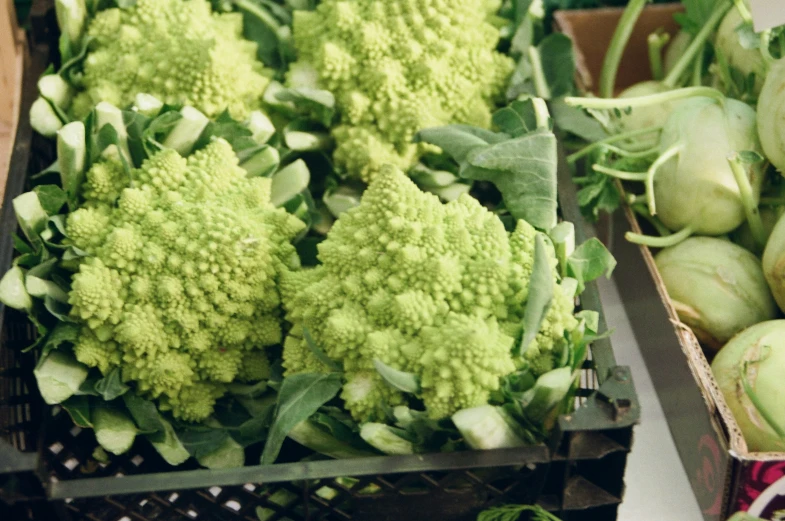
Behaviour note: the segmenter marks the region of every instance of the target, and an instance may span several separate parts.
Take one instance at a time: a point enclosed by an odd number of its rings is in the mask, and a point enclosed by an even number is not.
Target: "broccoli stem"
[[[662,55],[662,48],[669,42],[670,38],[669,34],[665,33],[652,33],[647,37],[649,60],[653,79],[660,82],[664,76],[664,69]]]
[[[661,131],[662,127],[647,127],[649,128],[640,129],[624,133],[616,134],[602,140],[597,141],[570,155],[567,158],[568,163],[573,164],[578,160],[593,152],[597,148],[613,143],[652,133]]]
[[[704,25],[693,39],[688,47],[662,82],[667,87],[672,88],[676,86],[678,81],[691,64],[698,54],[703,48],[705,43],[711,35],[715,28],[721,21],[731,6],[730,0],[724,0],[720,5],[713,10],[712,14]]]
[[[702,87],[690,87],[682,88],[660,93],[637,97],[625,98],[618,99],[613,97],[609,99],[585,97],[565,97],[564,100],[567,105],[586,109],[607,110],[644,107],[654,105],[700,96],[714,99],[722,104],[725,100],[724,94],[720,91],[714,88],[700,86]]]
[[[739,189],[741,199],[750,228],[752,234],[757,246],[762,250],[766,247],[767,236],[748,176],[738,154],[734,153],[728,159],[728,161]]]
[[[182,117],[175,126],[163,143],[164,147],[171,148],[177,151],[181,156],[185,156],[189,155],[202,133],[209,123],[209,119],[200,111],[190,106],[186,106],[181,109],[180,113]]]
[[[526,445],[526,440],[520,437],[511,424],[506,417],[506,413],[501,408],[490,405],[484,405],[476,407],[463,409],[453,414],[452,421],[463,437],[468,446],[477,450],[484,450],[504,448],[511,448]]]
[[[240,165],[247,173],[248,177],[258,177],[256,176],[266,177],[276,170],[280,162],[280,155],[277,149],[271,146],[267,146],[246,160]]]
[[[658,248],[666,248],[678,244],[688,238],[694,233],[694,229],[690,225],[681,230],[664,237],[656,237],[639,234],[632,232],[627,232],[624,237],[631,243]]]
[[[162,101],[152,95],[143,93],[140,93],[135,96],[134,106],[138,112],[148,117],[154,118],[154,117],[158,116],[164,105]]]
[[[58,74],[50,74],[44,76],[39,79],[37,86],[41,96],[45,98],[56,106],[62,109],[67,109],[73,97],[73,91],[70,85]]]
[[[71,206],[77,201],[79,190],[83,183],[86,154],[86,132],[84,124],[79,121],[66,124],[57,134],[57,151],[61,182],[69,197],[69,207],[74,210]]]
[[[118,143],[118,148],[126,161],[130,162],[131,157],[127,142],[127,131],[123,117],[122,111],[116,107],[106,102],[101,102],[96,105],[95,109],[97,124],[99,131],[106,125],[113,127],[117,135]]]
[[[625,49],[633,32],[634,27],[644,8],[649,0],[630,0],[621,17],[615,31],[608,49],[606,53],[601,72],[599,86],[599,95],[604,98],[609,98],[613,97],[615,84],[619,66]]]
[[[652,216],[656,216],[656,203],[654,193],[654,178],[659,168],[672,158],[679,154],[681,150],[680,145],[674,145],[668,149],[655,160],[649,168],[647,172],[645,183],[649,209]]]
[[[532,69],[532,77],[535,90],[536,93],[539,98],[547,99],[551,99],[551,92],[546,79],[542,65],[539,49],[534,46],[529,46],[528,55]]]
[[[56,0],[55,7],[57,21],[62,33],[62,37],[66,39],[67,45],[67,50],[70,54],[74,54],[83,34],[87,13],[85,0]],[[63,56],[64,62],[71,58],[71,55]]]

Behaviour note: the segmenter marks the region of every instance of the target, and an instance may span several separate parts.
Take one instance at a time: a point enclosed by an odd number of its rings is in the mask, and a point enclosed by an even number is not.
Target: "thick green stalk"
[[[693,39],[686,50],[668,74],[663,81],[664,85],[670,88],[674,88],[684,73],[689,67],[699,52],[702,51],[704,45],[731,6],[730,0],[724,0],[720,5],[716,6],[712,14],[704,25]]]
[[[676,245],[690,237],[695,231],[690,227],[686,227],[680,231],[664,237],[658,237],[648,236],[631,232],[625,233],[625,238],[630,242],[641,245],[658,248],[664,248]]]
[[[663,47],[669,42],[670,38],[669,34],[665,33],[651,33],[647,39],[649,59],[653,80],[658,81],[662,80],[664,76],[664,69],[662,55]]]
[[[602,140],[595,142],[572,154],[567,157],[567,161],[571,164],[591,153],[596,149],[606,145],[652,133],[661,131],[662,127],[650,127],[641,129],[624,133],[616,134]]]
[[[69,204],[77,201],[79,191],[84,181],[84,175],[86,155],[86,132],[84,124],[79,121],[66,124],[57,134],[57,151],[61,182],[69,197]]]
[[[619,66],[625,49],[628,43],[638,19],[649,0],[630,0],[621,17],[615,31],[608,49],[606,52],[601,72],[599,84],[599,95],[604,98],[609,98],[613,97],[615,84]]]
[[[200,136],[210,121],[202,112],[190,106],[186,106],[181,109],[180,113],[182,117],[175,126],[163,143],[163,147],[175,149],[181,156],[185,156],[189,155]]]
[[[645,107],[699,96],[712,98],[723,104],[725,100],[725,95],[720,91],[714,88],[700,86],[702,87],[688,87],[645,96],[626,98],[610,98],[610,99],[587,97],[565,97],[564,100],[567,105],[587,109],[604,110],[608,110]]]
[[[752,235],[757,245],[762,250],[765,248],[767,240],[766,232],[760,214],[750,182],[744,167],[737,154],[734,154],[727,159],[733,173],[738,186],[741,200]]]
[[[668,149],[655,160],[649,168],[646,174],[646,190],[648,201],[649,210],[652,216],[656,216],[656,204],[654,194],[654,178],[659,168],[672,158],[679,154],[681,150],[680,146],[676,145]]]

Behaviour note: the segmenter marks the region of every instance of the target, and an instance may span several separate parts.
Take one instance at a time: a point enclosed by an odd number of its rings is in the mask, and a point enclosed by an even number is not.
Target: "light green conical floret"
[[[325,0],[313,11],[295,11],[293,29],[299,60],[292,68],[288,81],[295,87],[316,75],[318,87],[331,91],[335,96],[341,122],[332,132],[338,144],[334,156],[337,166],[353,177],[371,181],[384,164],[394,164],[405,171],[416,162],[424,147],[411,144],[414,134],[421,129],[454,123],[462,123],[488,128],[495,105],[503,95],[514,64],[510,58],[496,51],[500,30],[484,20],[494,2],[486,0],[361,0],[353,1]]]
[[[211,414],[213,404],[231,381],[265,379],[270,367],[261,348],[282,343],[278,275],[286,268],[297,268],[298,261],[291,240],[302,230],[303,222],[270,204],[270,179],[247,177],[229,143],[219,139],[185,159],[172,149],[163,150],[123,177],[114,176],[121,167],[111,157],[93,165],[87,174],[83,192],[86,204],[69,215],[65,229],[70,243],[89,254],[74,277],[69,298],[73,317],[85,325],[74,350],[78,360],[105,373],[120,366],[124,380],[134,382],[140,391],[159,400],[160,407],[171,408],[174,417],[189,421],[202,420]]]
[[[83,90],[74,97],[71,112],[75,118],[82,119],[101,100],[119,107],[130,105],[139,93],[149,94],[166,103],[191,105],[213,118],[228,109],[235,119],[246,119],[252,110],[259,108],[262,96],[269,82],[268,73],[257,59],[257,44],[243,38],[242,15],[238,13],[214,14],[207,0],[139,0],[129,8],[112,8],[98,12],[88,25],[87,36],[92,39],[84,65]]]
[[[512,234],[506,231],[500,219],[467,194],[445,205],[434,195],[422,192],[402,171],[388,165],[372,181],[359,206],[342,214],[318,249],[322,264],[314,269],[284,274],[282,285],[287,318],[295,325],[285,344],[283,365],[288,374],[329,370],[303,339],[303,327],[308,329],[315,345],[344,368],[346,379],[341,397],[357,421],[383,421],[385,410],[408,401],[407,395],[388,384],[374,367],[375,358],[394,369],[415,374],[421,386],[419,396],[431,418],[445,418],[461,409],[486,404],[492,391],[499,389],[499,380],[527,361],[538,375],[540,368],[549,369],[565,332],[576,327],[572,299],[561,290],[553,270],[554,300],[538,335],[522,358],[514,359],[513,351],[519,338],[533,264],[535,230],[522,220]],[[551,248],[550,254],[555,267],[555,254]]]

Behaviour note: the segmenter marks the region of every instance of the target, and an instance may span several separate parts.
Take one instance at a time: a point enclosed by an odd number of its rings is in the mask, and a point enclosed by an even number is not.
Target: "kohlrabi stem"
[[[757,203],[745,168],[736,153],[727,158],[737,183],[742,204],[754,239],[757,245],[762,249],[766,246],[767,238],[765,229],[761,219]]]
[[[637,97],[623,98],[611,98],[607,99],[603,98],[583,97],[565,97],[564,100],[567,105],[586,109],[607,110],[645,107],[698,96],[707,97],[715,99],[720,103],[724,103],[725,97],[722,92],[714,88],[700,86],[702,87],[688,87],[655,94]]]
[[[579,159],[591,153],[596,149],[606,145],[652,133],[661,131],[662,127],[655,126],[624,133],[616,134],[602,140],[595,142],[572,154],[567,157],[567,160],[570,164],[574,163]]]
[[[679,80],[694,60],[698,52],[702,51],[705,43],[713,32],[731,6],[730,0],[724,0],[715,7],[711,15],[703,26],[693,39],[688,47],[662,82],[666,87],[673,88],[676,86]]]
[[[637,214],[647,220],[656,230],[663,237],[672,235],[672,233],[658,218],[650,214],[646,205],[640,203],[630,204],[631,209]]]
[[[649,209],[652,216],[656,216],[656,205],[654,193],[654,178],[659,168],[672,158],[679,154],[681,150],[680,145],[674,145],[668,149],[655,160],[649,168],[646,174],[645,183]]]
[[[544,98],[540,97],[532,99],[533,108],[535,113],[535,119],[538,130],[549,130],[550,126],[550,114]]]
[[[752,16],[750,12],[747,8],[743,0],[733,0],[734,6],[738,11],[741,17],[745,23],[752,24],[753,20]]]
[[[667,44],[670,39],[670,35],[667,33],[652,33],[647,37],[649,60],[653,80],[659,81],[663,79],[664,75],[664,69],[662,55],[662,49]]]
[[[618,147],[613,145],[605,145],[602,147],[613,153],[625,158],[636,159],[645,158],[650,156],[657,152],[658,148],[656,145],[647,149],[640,151],[632,152]]]
[[[610,44],[606,52],[601,72],[599,84],[599,95],[604,98],[609,98],[613,97],[616,78],[621,60],[625,49],[631,36],[637,21],[641,13],[649,0],[630,0],[621,17],[615,30]]]
[[[703,81],[703,77],[704,51],[704,47],[702,46],[699,53],[696,58],[693,64],[692,77],[692,86],[701,86]]]
[[[665,248],[676,245],[690,237],[695,231],[689,226],[677,232],[664,237],[655,237],[629,232],[625,233],[625,238],[630,242],[641,245],[658,248]]]
[[[760,415],[772,429],[781,439],[785,439],[785,430],[776,421],[763,404],[749,382],[747,375],[747,368],[750,363],[759,363],[760,361],[754,362],[746,362],[742,365],[741,372],[741,382],[745,393],[752,403]]]
[[[647,174],[646,172],[631,172],[613,169],[597,164],[592,166],[594,171],[619,179],[629,181],[634,181],[645,182]]]
[[[535,90],[538,97],[545,99],[551,99],[551,94],[550,89],[547,82],[542,65],[540,54],[538,48],[534,46],[530,46],[528,50],[528,55],[532,70],[532,77]]]
[[[760,197],[760,205],[771,206],[785,206],[785,197]]]
[[[771,66],[776,60],[771,54],[770,50],[771,42],[771,30],[763,30],[760,35],[761,40],[760,47],[760,51],[766,63],[767,67]]]

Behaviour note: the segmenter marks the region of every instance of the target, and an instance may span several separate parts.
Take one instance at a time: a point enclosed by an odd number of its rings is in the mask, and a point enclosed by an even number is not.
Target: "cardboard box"
[[[785,512],[785,453],[750,453],[711,372],[710,366],[694,334],[680,322],[655,265],[652,250],[625,241],[624,234],[630,230],[641,233],[635,214],[627,208],[614,214],[613,252],[619,262],[615,274],[618,288],[656,389],[681,459],[706,521],[726,520],[735,512],[744,512],[768,520],[782,519]],[[578,81],[589,90],[594,89],[604,55],[621,12],[620,8],[556,13],[557,28],[572,37],[578,50]],[[646,37],[660,26],[672,32],[678,29],[671,17],[681,6],[649,6],[640,19],[622,62],[617,87],[622,88],[649,78]]]

